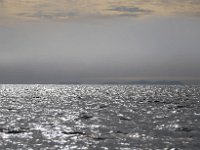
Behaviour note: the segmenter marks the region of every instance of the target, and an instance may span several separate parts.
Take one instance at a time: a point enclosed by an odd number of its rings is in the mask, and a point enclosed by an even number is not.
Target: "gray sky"
[[[154,5],[154,0],[149,3],[140,1],[136,4],[125,1],[120,1],[117,4],[110,0],[97,3],[90,1],[84,4],[80,1],[74,2],[69,0],[65,1],[61,0],[62,4],[53,6],[53,1],[40,1],[29,3],[25,1],[18,3],[11,0],[6,1],[2,0],[0,4],[0,83],[49,83],[70,82],[127,80],[150,79],[160,80],[169,79],[175,80],[182,79],[200,79],[200,41],[200,30],[199,5],[198,1],[193,0],[194,5],[186,1],[175,1],[167,4],[162,1],[155,2],[160,2],[158,6]],[[187,9],[177,8],[181,2]],[[166,8],[165,12],[160,11],[162,8]],[[87,10],[91,6],[96,9]],[[72,10],[65,9],[65,5]]]

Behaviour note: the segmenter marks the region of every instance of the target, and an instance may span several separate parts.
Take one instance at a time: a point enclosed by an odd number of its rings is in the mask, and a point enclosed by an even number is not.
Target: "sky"
[[[130,0],[57,0],[0,0],[0,83],[41,83],[96,82],[124,81],[141,80],[200,80],[200,4],[199,0]]]

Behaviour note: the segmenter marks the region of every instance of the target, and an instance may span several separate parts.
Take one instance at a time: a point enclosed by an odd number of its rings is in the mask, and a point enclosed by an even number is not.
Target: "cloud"
[[[59,0],[59,2],[52,0],[41,0],[37,1],[33,0],[25,1],[16,1],[0,0],[0,17],[1,21],[0,24],[4,24],[11,22],[19,22],[37,20],[45,20],[62,21],[70,19],[79,18],[86,18],[91,17],[95,18],[100,17],[120,16],[135,17],[141,17],[145,15],[151,16],[155,15],[164,16],[180,16],[178,15],[187,16],[192,16],[199,17],[200,9],[200,4],[199,0],[148,0],[150,1],[144,0],[137,1],[123,0],[119,0],[115,1],[111,0],[102,0],[98,1],[90,0],[85,1],[81,0]]]
[[[78,17],[85,15],[83,14],[82,14],[78,11],[68,10],[70,11],[57,10],[51,11],[47,11],[39,10],[35,12],[28,12],[18,13],[17,15],[20,17],[30,18],[37,19],[47,19],[47,20],[51,19],[56,20],[60,20]],[[142,9],[138,7],[119,6],[118,6],[110,9],[105,9],[108,11],[106,12],[111,12],[118,16],[123,16],[138,17],[140,15],[148,14],[152,12],[149,10]]]
[[[49,13],[41,11],[36,12],[31,14],[32,13],[18,13],[18,16],[23,17],[31,18],[42,19],[42,18],[45,19],[64,19],[71,18],[79,16],[77,12],[72,12],[74,11],[69,12],[65,12],[59,11],[61,12],[57,11],[59,12],[51,12]]]
[[[107,9],[113,11],[126,12],[135,12],[133,13],[137,12],[135,13],[140,12],[150,12],[147,10],[145,10],[138,7],[134,7],[122,6],[116,6],[118,7],[114,7],[110,9]]]
[[[111,8],[107,10],[121,13],[118,15],[123,16],[138,17],[139,15],[143,15],[151,13],[153,11],[144,9],[138,7],[122,6],[114,6]]]

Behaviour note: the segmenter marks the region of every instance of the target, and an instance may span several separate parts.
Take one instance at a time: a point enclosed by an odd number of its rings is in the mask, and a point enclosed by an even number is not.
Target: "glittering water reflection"
[[[110,85],[1,85],[0,98],[1,98],[0,105],[0,149],[15,149],[19,148],[24,149],[112,149],[169,149],[173,148],[188,149],[199,149],[200,128],[199,113],[200,115],[199,104],[200,88],[197,86],[154,86]]]

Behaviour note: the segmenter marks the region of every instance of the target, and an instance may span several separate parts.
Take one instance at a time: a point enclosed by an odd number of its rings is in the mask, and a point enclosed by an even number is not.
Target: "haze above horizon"
[[[200,80],[200,41],[200,0],[170,0],[166,1],[162,0],[101,0],[97,1],[89,0],[61,0],[57,1],[51,0],[0,0],[0,83],[45,83],[101,81],[142,80]]]

